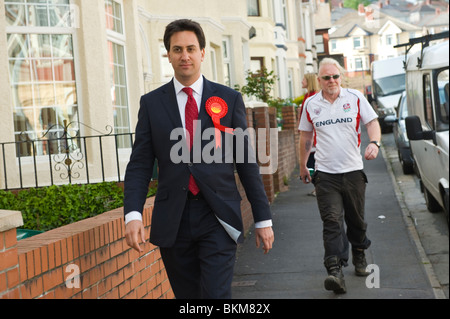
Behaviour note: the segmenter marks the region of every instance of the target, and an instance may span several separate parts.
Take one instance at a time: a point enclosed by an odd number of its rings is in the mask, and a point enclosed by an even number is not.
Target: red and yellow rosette
[[[220,119],[226,115],[228,111],[228,107],[226,103],[221,97],[213,96],[207,100],[205,105],[207,112],[211,117],[214,125],[217,130],[215,138],[216,142],[216,148],[220,147],[221,143],[221,136],[220,131],[228,133],[233,135],[233,128],[226,127],[220,124]]]

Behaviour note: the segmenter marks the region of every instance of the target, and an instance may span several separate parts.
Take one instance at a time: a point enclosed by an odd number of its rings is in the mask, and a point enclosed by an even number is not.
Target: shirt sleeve
[[[307,105],[305,105],[303,110],[299,125],[298,130],[303,131],[313,131],[313,127],[312,123],[308,120],[308,115],[307,117],[308,111]]]
[[[135,220],[139,220],[142,221],[142,214],[140,212],[136,211],[132,211],[125,215],[125,224],[127,224],[131,221]]]
[[[271,227],[272,225],[272,220],[263,220],[265,221],[256,222],[255,224],[255,228],[260,228]]]
[[[360,101],[360,111],[361,117],[363,124],[367,124],[374,119],[379,117],[378,116],[371,105],[370,104],[364,96],[358,91],[356,91],[358,95],[358,97]]]

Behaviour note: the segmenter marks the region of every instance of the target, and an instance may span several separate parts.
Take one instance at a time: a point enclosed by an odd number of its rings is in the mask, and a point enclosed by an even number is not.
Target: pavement
[[[431,213],[427,210],[426,203],[423,194],[420,190],[420,181],[415,174],[404,174],[398,157],[398,153],[393,134],[384,134],[382,139],[383,143],[383,152],[388,165],[392,170],[393,176],[395,180],[395,186],[397,197],[404,213],[408,227],[411,231],[412,238],[416,243],[424,266],[429,276],[429,278],[435,292],[436,298],[441,299],[449,299],[449,228],[447,216],[443,210],[439,212]]]
[[[308,195],[314,186],[303,184],[298,178],[298,170],[293,173],[289,180],[289,190],[278,194],[271,207],[273,215],[273,227],[275,238],[273,249],[266,255],[256,248],[253,229],[249,232],[244,243],[238,247],[232,291],[234,299],[446,299],[435,280],[435,276],[422,247],[414,226],[405,212],[404,204],[398,200],[399,191],[392,173],[389,161],[385,160],[386,154],[382,150],[376,160],[364,161],[365,171],[369,181],[366,191],[366,221],[368,225],[367,235],[373,243],[366,253],[366,258],[374,271],[369,277],[359,277],[354,274],[354,268],[349,257],[349,266],[344,268],[347,290],[347,294],[338,294],[325,290],[323,282],[327,275],[323,263],[322,225],[317,206],[316,198]],[[367,135],[363,133],[362,150],[367,146]]]

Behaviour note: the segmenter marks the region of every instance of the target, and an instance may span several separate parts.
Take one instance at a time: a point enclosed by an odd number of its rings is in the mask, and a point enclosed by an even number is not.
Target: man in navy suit
[[[257,248],[262,243],[265,254],[271,249],[274,238],[269,203],[265,193],[258,167],[251,154],[236,157],[237,150],[252,151],[247,136],[240,140],[244,147],[236,147],[237,133],[247,130],[245,108],[241,94],[232,89],[209,81],[202,76],[200,67],[205,55],[206,42],[201,26],[192,20],[182,19],[171,23],[166,27],[164,41],[175,75],[172,81],[142,97],[132,154],[126,171],[124,207],[127,245],[142,253],[139,243],[146,241],[141,216],[155,160],[157,158],[159,170],[158,186],[152,218],[150,241],[160,247],[161,255],[176,298],[231,298],[231,285],[237,244],[243,240],[243,228],[240,207],[241,198],[236,185],[235,169],[238,174],[252,208],[254,220]],[[188,157],[181,162],[177,159],[180,152],[185,152],[187,148],[181,147],[188,136],[185,117],[186,103],[193,98],[198,109],[198,125],[194,133],[194,145]],[[226,109],[221,115],[220,124],[208,114],[207,103],[211,98],[223,100],[220,105]],[[212,134],[210,140],[204,140],[204,132],[216,127],[221,128],[219,136]],[[202,153],[205,149],[214,151],[214,161],[205,161]],[[190,180],[193,176],[197,191],[191,191]],[[192,88],[192,97],[185,92],[186,88]],[[235,130],[236,134],[225,131],[224,127]],[[230,153],[234,156],[231,161],[226,158]],[[220,148],[211,148],[210,143]],[[229,143],[230,137],[235,143]],[[180,131],[184,134],[173,134]]]

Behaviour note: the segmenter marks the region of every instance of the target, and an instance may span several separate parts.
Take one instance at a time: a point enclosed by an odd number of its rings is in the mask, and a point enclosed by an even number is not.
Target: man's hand
[[[375,119],[366,124],[366,127],[370,142],[371,141],[381,141],[381,130],[378,119]],[[369,143],[365,151],[364,158],[367,160],[372,160],[376,158],[378,154],[379,150],[378,146],[373,143]]]
[[[304,184],[307,184],[311,182],[311,178],[309,170],[306,166],[300,168],[300,178]]]
[[[367,147],[365,151],[365,155],[364,156],[366,160],[372,160],[376,158],[378,154],[379,150],[378,145],[377,147],[374,143],[370,143]]]
[[[274,234],[272,228],[273,227],[267,227],[263,228],[256,228],[255,230],[256,244],[257,248],[259,248],[262,241],[263,246],[264,254],[267,254],[272,247],[272,245],[274,241]]]
[[[133,220],[126,224],[126,231],[125,235],[126,237],[126,241],[128,245],[129,246],[137,251],[138,252],[142,254],[143,250],[139,245],[140,243],[144,243],[145,241],[145,230],[142,221],[138,220]]]

